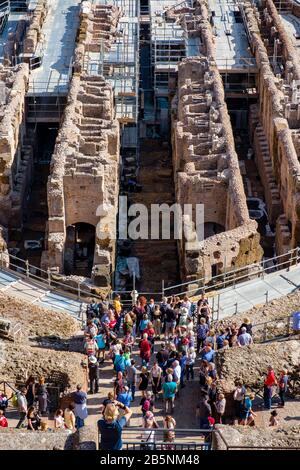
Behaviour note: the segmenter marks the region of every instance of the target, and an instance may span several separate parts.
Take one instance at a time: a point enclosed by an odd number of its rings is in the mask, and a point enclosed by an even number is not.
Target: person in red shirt
[[[148,335],[148,340],[151,344],[151,355],[154,351],[154,344],[155,332],[153,326],[151,322],[149,322],[146,329],[145,328],[144,333]]]
[[[4,414],[3,410],[0,410],[0,427],[6,428],[8,427],[8,423],[7,419],[4,415]]]
[[[144,332],[142,341],[141,341],[139,346],[140,350],[140,356],[142,360],[142,365],[148,367],[149,361],[150,361],[151,349],[151,344],[148,340],[148,335],[145,333]]]
[[[272,366],[268,366],[268,369],[267,376],[264,383],[264,403],[265,409],[271,409],[272,401],[273,387],[277,385],[277,380]]]

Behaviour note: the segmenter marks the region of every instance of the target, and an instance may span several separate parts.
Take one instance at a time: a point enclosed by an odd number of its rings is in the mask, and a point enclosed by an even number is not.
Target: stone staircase
[[[282,206],[278,187],[275,180],[272,163],[267,140],[262,126],[258,124],[254,133],[254,144],[255,158],[261,179],[263,183],[266,201],[270,223],[276,223],[276,219],[282,212]]]
[[[175,201],[171,156],[169,150],[169,145],[158,139],[156,140],[145,139],[141,142],[140,155],[140,168],[138,181],[142,186],[142,193],[130,194],[129,200],[131,204],[136,203],[144,204],[148,210],[148,218],[149,238],[151,226],[150,223],[151,212],[151,204],[165,204],[172,205]],[[140,261],[141,280],[138,289],[141,292],[161,292],[162,286],[161,281],[163,278],[166,287],[175,284],[179,281],[179,274],[177,248],[177,243],[173,236],[173,228],[171,222],[171,240],[159,240],[137,240],[132,242],[132,256],[136,256]]]
[[[107,133],[111,130],[113,123],[111,119],[112,99],[112,90],[108,84],[102,76],[96,76],[82,75],[80,79],[80,89],[77,98],[78,105],[77,108],[77,125],[79,133],[79,138],[76,152],[68,155],[66,162],[66,174],[92,174],[103,161],[103,157],[107,157],[107,152],[108,138]]]

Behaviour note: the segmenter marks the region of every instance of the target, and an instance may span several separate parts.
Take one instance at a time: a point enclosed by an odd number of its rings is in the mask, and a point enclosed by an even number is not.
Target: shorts
[[[166,332],[167,332],[175,328],[176,326],[176,321],[171,321],[173,322],[166,322]]]

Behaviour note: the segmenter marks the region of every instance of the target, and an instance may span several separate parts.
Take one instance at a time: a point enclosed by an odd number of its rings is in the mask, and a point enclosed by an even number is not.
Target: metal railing
[[[17,277],[29,279],[34,282],[39,286],[55,292],[71,300],[78,300],[85,303],[90,297],[101,300],[101,297],[88,291],[83,289],[82,286],[83,282],[79,281],[75,287],[66,282],[54,278],[56,274],[53,274],[49,268],[47,271],[30,264],[28,260],[22,259],[10,254],[9,257],[9,264],[7,267],[3,252],[0,252],[0,267],[2,271],[10,272],[17,276]],[[66,306],[65,310],[68,310]]]
[[[142,427],[138,428],[134,427],[124,427],[122,434],[123,450],[154,450],[158,451],[163,450],[188,450],[192,451],[201,450],[210,450],[211,445],[212,431],[211,429],[180,429],[170,430],[173,434],[172,438],[168,442],[167,438],[168,430],[163,428],[153,429],[146,429]],[[101,451],[101,434],[99,434],[99,448]]]
[[[172,291],[172,295],[180,296],[185,294],[194,295],[200,294],[202,292],[223,289],[230,286],[235,287],[238,283],[259,277],[263,278],[265,274],[270,274],[270,273],[285,269],[289,270],[294,265],[300,263],[300,248],[298,247],[284,254],[276,256],[272,258],[265,259],[258,263],[248,265],[228,271],[222,273],[212,277],[209,281],[204,277],[168,287],[164,287],[163,291],[166,296],[168,291]],[[179,288],[191,285],[199,284],[197,285],[199,286],[193,289],[179,290]],[[224,266],[226,266],[226,256],[224,259]]]

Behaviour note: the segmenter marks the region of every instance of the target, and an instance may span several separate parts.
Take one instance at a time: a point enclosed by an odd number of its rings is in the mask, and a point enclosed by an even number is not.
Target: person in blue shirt
[[[102,357],[99,363],[103,363],[105,359],[106,340],[106,338],[105,334],[103,330],[100,330],[99,332],[94,338],[98,346],[97,357],[99,361],[100,358],[100,354]]]
[[[200,358],[203,360],[205,360],[210,363],[210,362],[214,362],[215,351],[214,351],[210,345],[206,345],[200,352]]]
[[[125,385],[124,390],[121,391],[117,397],[117,400],[121,403],[123,403],[126,407],[130,408],[131,403],[132,399],[132,395],[130,391],[128,386],[126,386]]]
[[[132,415],[132,411],[126,406],[122,403],[118,401],[114,401],[113,403],[110,403],[106,406],[103,419],[100,419],[97,424],[99,432],[101,436],[100,449],[103,450],[122,450],[122,431],[124,427],[128,422]],[[125,414],[119,419],[119,410],[122,409]]]
[[[219,349],[223,348],[225,339],[229,339],[227,337],[227,332],[226,334],[225,330],[221,329],[220,332],[220,333],[217,337],[216,344],[217,342],[217,349]]]
[[[179,356],[179,364],[181,368],[180,383],[181,388],[185,388],[184,379],[186,368],[187,356],[185,351],[183,351]]]
[[[122,351],[120,351],[120,354],[116,354],[115,357],[114,362],[114,366],[115,370],[117,373],[120,372],[124,373],[126,369],[126,361]]]

